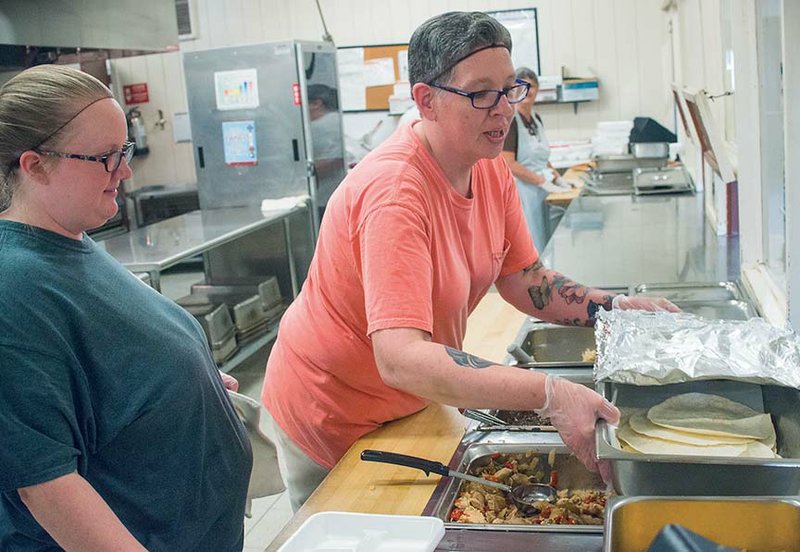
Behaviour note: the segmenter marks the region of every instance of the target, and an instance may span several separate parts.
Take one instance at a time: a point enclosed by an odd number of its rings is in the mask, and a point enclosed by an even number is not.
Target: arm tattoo
[[[554,274],[552,277],[552,282],[548,281],[547,277],[543,276],[539,286],[531,286],[528,291],[534,305],[538,309],[542,309],[546,306],[551,303],[554,298],[552,293],[555,291],[558,297],[562,298],[566,304],[583,304],[590,289],[573,281],[560,274]]]
[[[528,272],[540,270],[544,266],[541,260],[536,259],[538,260],[533,263],[533,264],[523,270],[523,274],[527,274]]]
[[[447,346],[444,347],[446,351],[456,364],[467,367],[474,368],[484,368],[495,365],[494,363],[470,354]]]
[[[597,313],[600,307],[610,311],[612,308],[612,302],[615,295],[607,295],[609,294],[603,296],[603,303],[597,303],[590,300],[587,310],[588,317],[588,321],[587,325],[593,325],[595,322],[597,317]]]

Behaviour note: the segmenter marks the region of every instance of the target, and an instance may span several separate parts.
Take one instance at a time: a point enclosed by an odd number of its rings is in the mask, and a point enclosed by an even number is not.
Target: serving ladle
[[[452,469],[441,463],[418,457],[376,450],[365,450],[361,452],[361,461],[379,462],[420,469],[428,475],[435,473],[447,477],[453,477],[502,490],[510,497],[513,502],[520,506],[535,507],[535,503],[543,501],[554,502],[556,490],[551,485],[540,483],[535,483],[512,486],[471,475]]]

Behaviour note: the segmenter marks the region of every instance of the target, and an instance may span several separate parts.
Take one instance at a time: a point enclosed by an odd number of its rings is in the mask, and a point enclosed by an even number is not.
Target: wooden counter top
[[[467,420],[454,408],[433,403],[414,415],[390,423],[372,432],[356,442],[309,499],[266,550],[275,552],[299,527],[312,514],[324,511],[345,511],[370,513],[420,515],[439,481],[439,476],[426,476],[422,471],[386,464],[360,462],[360,451],[370,448],[420,456],[447,464],[463,436]],[[506,348],[514,339],[526,316],[503,300],[497,292],[491,291],[480,303],[469,319],[464,350],[484,358],[500,362],[506,357]]]

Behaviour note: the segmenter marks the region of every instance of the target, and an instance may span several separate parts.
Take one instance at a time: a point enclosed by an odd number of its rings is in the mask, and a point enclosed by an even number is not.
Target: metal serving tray
[[[630,172],[637,168],[659,168],[664,166],[668,160],[667,158],[638,158],[631,154],[617,154],[615,155],[599,155],[595,157],[596,171],[600,173]]]
[[[759,316],[754,307],[748,302],[740,300],[729,300],[727,301],[675,301],[674,303],[685,312],[709,319],[738,320],[746,320]]]
[[[643,497],[612,497],[608,499],[606,511],[604,552],[639,552],[646,549],[666,524],[678,524],[706,538],[727,547],[746,550],[800,552],[800,498],[766,497],[762,498],[696,497],[665,498],[647,496]]]
[[[627,172],[618,172],[606,173],[592,172],[590,177],[581,179],[584,181],[587,194],[600,196],[609,195],[630,195],[634,193],[634,189],[632,171],[628,170]]]
[[[599,475],[590,472],[569,452],[557,433],[521,434],[510,433],[506,436],[507,442],[486,443],[482,442],[469,442],[471,437],[480,437],[480,434],[468,434],[449,463],[450,468],[467,471],[485,461],[494,453],[509,453],[532,452],[543,455],[542,459],[547,466],[547,457],[551,450],[556,450],[555,468],[558,472],[558,488],[581,489],[606,489]],[[439,483],[423,513],[444,520],[446,528],[465,530],[512,531],[578,533],[602,533],[602,525],[527,525],[505,524],[470,524],[450,522],[449,517],[463,482],[454,478],[443,478]]]
[[[675,193],[693,191],[693,186],[691,178],[686,170],[682,167],[673,167],[671,168],[638,168],[633,171],[634,190],[637,195],[664,193]]]
[[[800,391],[791,388],[718,380],[708,380],[658,386],[638,386],[602,381],[597,384],[597,391],[623,410],[633,408],[648,408],[672,396],[690,392],[702,392],[720,395],[746,404],[752,408],[771,414],[777,437],[777,452],[783,458],[767,459],[733,457],[725,458],[706,456],[650,455],[623,452],[616,436],[616,429],[601,420],[596,427],[596,441],[598,458],[610,461],[614,488],[620,495],[786,496],[800,494]]]
[[[520,345],[523,350],[534,360],[526,366],[535,368],[561,366],[592,366],[593,362],[582,361],[582,355],[585,349],[596,349],[594,328],[563,326],[546,323],[539,323],[532,326]]]
[[[701,301],[718,301],[739,300],[743,298],[741,292],[736,282],[715,282],[711,283],[690,283],[668,284],[642,284],[635,286],[632,290],[632,295],[655,296],[664,297],[672,302]]]

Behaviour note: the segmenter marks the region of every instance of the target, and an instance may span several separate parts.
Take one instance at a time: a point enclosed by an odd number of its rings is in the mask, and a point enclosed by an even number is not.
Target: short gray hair
[[[539,87],[539,82],[537,74],[531,69],[527,67],[523,66],[517,69],[515,75],[516,79],[522,79],[530,82],[534,86]]]
[[[0,88],[0,213],[8,208],[17,185],[17,171],[20,157],[25,151],[34,149],[60,137],[67,124],[92,103],[107,98],[113,98],[111,91],[96,78],[70,67],[55,65],[41,65],[26,70],[15,76]]]
[[[417,28],[410,39],[408,53],[410,86],[420,82],[429,84],[436,80],[445,84],[449,82],[454,68],[458,63],[479,49],[493,46],[504,47],[510,52],[512,48],[512,39],[507,29],[494,18],[482,12],[448,12],[429,19]]]

